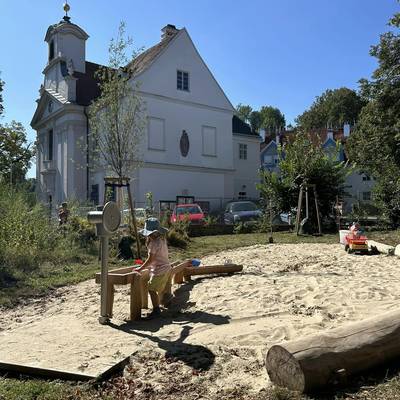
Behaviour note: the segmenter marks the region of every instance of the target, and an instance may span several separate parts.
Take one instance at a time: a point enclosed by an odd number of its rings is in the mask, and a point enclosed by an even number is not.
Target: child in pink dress
[[[145,223],[144,229],[139,232],[146,237],[146,244],[148,251],[148,257],[141,267],[137,269],[138,272],[148,268],[150,273],[149,286],[149,292],[153,306],[153,310],[149,316],[150,318],[161,315],[160,304],[160,298],[169,280],[171,268],[168,257],[168,247],[165,235],[168,231],[168,229],[162,227],[156,218],[148,218]]]

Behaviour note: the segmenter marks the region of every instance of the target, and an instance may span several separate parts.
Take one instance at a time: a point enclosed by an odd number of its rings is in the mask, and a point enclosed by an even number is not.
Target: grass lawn
[[[96,256],[82,253],[68,263],[58,265],[50,264],[42,265],[40,269],[34,273],[25,276],[12,287],[0,288],[0,305],[12,305],[29,297],[45,295],[55,288],[91,279],[100,267]],[[87,384],[83,385],[53,381],[48,381],[31,379],[25,380],[9,378],[0,378],[0,400],[65,400],[80,399],[85,400],[102,399],[122,399],[119,385],[110,385],[106,397],[93,387]],[[170,248],[170,260],[189,258],[200,258],[208,254],[228,249],[259,244],[265,244],[268,240],[268,234],[236,234],[193,238],[185,250]],[[351,387],[346,388],[346,392],[332,394],[320,395],[317,399],[355,399],[374,400],[400,399],[400,378],[397,371],[366,378],[358,378]],[[282,232],[273,233],[274,243],[338,243],[338,234],[332,234],[319,237],[298,237],[292,233]],[[310,398],[282,390],[272,389],[256,397],[250,397],[245,393],[226,398],[230,399],[271,400],[305,400]],[[394,245],[400,243],[400,232],[375,232],[367,234],[370,238]],[[109,268],[115,268],[122,263],[113,260]],[[149,393],[149,396],[141,399],[153,399]]]

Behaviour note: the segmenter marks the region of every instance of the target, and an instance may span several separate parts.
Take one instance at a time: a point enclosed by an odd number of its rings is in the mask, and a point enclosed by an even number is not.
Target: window
[[[216,128],[214,127],[203,126],[202,129],[202,154],[205,156],[216,156]]]
[[[49,44],[49,61],[51,61],[54,57],[54,41],[52,40]]]
[[[178,70],[177,73],[177,88],[178,90],[189,91],[189,73],[187,72],[182,71]]]
[[[371,199],[371,192],[364,192],[362,193],[363,201],[370,201]]]
[[[94,203],[95,205],[99,204],[99,185],[97,184],[95,184],[91,186],[90,201]]]
[[[364,176],[363,174],[362,180],[365,181],[370,181],[371,179],[371,177],[370,176],[365,174]]]
[[[242,191],[238,193],[238,198],[239,200],[243,200],[247,198],[247,195],[245,191]]]
[[[244,144],[240,143],[239,146],[239,159],[247,160],[247,144]]]
[[[48,133],[48,160],[53,160],[53,130],[50,130]]]
[[[148,150],[154,150],[165,151],[166,148],[165,143],[165,120],[153,117],[149,117],[148,124]]]

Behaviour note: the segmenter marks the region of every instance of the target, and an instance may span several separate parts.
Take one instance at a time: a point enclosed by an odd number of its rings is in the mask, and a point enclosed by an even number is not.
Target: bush
[[[237,234],[251,233],[256,232],[258,228],[258,224],[246,222],[241,222],[237,224],[236,224],[234,228],[234,233]]]
[[[174,229],[170,229],[168,233],[167,234],[167,241],[170,246],[184,249],[188,246],[189,240],[187,233],[186,234],[180,231],[178,231]]]
[[[81,247],[87,247],[93,244],[96,239],[97,239],[94,225],[88,222],[86,218],[76,216],[72,216],[65,225],[60,227],[60,228],[65,230],[66,235],[73,241]]]

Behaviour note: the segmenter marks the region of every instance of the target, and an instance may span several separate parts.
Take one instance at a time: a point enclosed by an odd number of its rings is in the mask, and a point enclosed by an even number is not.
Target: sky
[[[116,36],[120,20],[127,23],[127,33],[133,38],[136,48],[149,48],[160,40],[160,28],[169,23],[181,28],[186,27],[202,57],[233,104],[248,104],[258,110],[263,104],[278,107],[285,115],[287,123],[293,123],[295,118],[310,106],[315,98],[327,89],[346,87],[358,89],[358,79],[370,76],[376,66],[376,60],[369,55],[370,46],[378,43],[380,34],[388,30],[387,22],[394,13],[400,11],[400,3],[395,0],[248,0],[244,2],[235,0],[95,0],[69,0],[71,21],[84,29],[90,36],[86,45],[87,60],[107,65],[109,40]],[[29,125],[35,111],[39,88],[43,80],[42,71],[47,61],[47,47],[44,38],[48,26],[59,21],[64,14],[61,0],[0,0],[0,65],[1,77],[5,82],[4,98],[5,114],[1,122],[21,121],[27,129],[29,141],[34,141],[35,133]],[[33,166],[27,175],[35,177],[35,170]]]

